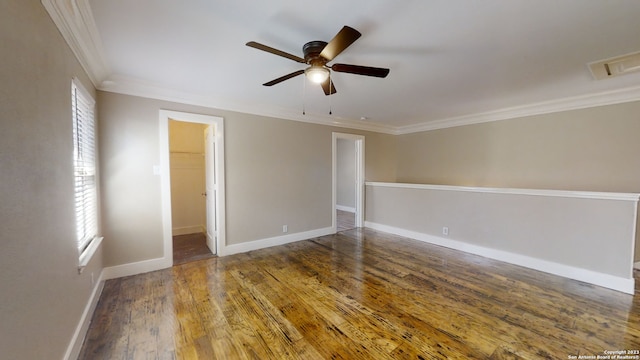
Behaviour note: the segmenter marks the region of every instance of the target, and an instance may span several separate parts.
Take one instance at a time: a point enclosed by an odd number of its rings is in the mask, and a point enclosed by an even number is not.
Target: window
[[[75,190],[75,206],[77,241],[78,250],[81,258],[85,257],[85,251],[92,241],[97,237],[98,223],[96,165],[96,151],[94,110],[95,102],[75,78],[72,82],[72,109],[73,131],[73,159]]]

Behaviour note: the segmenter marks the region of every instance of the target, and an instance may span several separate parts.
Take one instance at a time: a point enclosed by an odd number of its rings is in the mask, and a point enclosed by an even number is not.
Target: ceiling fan
[[[327,65],[336,57],[360,37],[361,33],[354,29],[348,26],[344,26],[335,36],[330,42],[318,41],[312,41],[304,44],[303,49],[304,58],[252,41],[245,44],[251,47],[293,60],[299,63],[310,65],[305,69],[296,71],[275,79],[263,84],[265,86],[271,86],[300,75],[305,74],[309,80],[322,86],[325,95],[330,95],[337,92],[330,77],[330,70],[347,73],[384,78],[388,75],[390,69],[347,64],[339,64]]]

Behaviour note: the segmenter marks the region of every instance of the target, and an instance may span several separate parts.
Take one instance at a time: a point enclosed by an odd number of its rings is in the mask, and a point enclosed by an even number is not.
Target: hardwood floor
[[[155,272],[107,281],[79,359],[450,359],[565,359],[580,355],[603,355],[604,350],[640,350],[640,293],[634,296],[448,249],[365,229],[354,229],[333,235],[237,255],[194,262]]]
[[[340,210],[336,210],[336,223],[338,232],[348,230],[355,228],[355,213]]]
[[[214,256],[211,251],[207,246],[206,241],[206,235],[203,233],[196,233],[194,234],[189,234],[185,235],[173,236],[173,261],[174,265],[178,265],[194,261],[210,258]]]

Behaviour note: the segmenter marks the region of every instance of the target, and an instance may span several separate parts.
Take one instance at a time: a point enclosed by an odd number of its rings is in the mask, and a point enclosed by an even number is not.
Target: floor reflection
[[[164,270],[107,281],[89,329],[80,359],[215,359],[254,358],[270,359],[293,358],[316,359],[333,358],[363,358],[392,359],[401,357],[446,358],[564,358],[576,354],[599,355],[605,349],[640,349],[640,295],[634,296],[508,264],[363,228],[354,228],[337,234],[241,254],[192,262]]]

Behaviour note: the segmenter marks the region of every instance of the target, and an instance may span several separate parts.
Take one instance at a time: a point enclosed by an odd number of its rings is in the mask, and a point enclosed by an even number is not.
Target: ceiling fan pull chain
[[[305,115],[306,115],[305,108],[306,90],[306,78],[303,78],[303,97],[302,110],[302,114]]]
[[[331,92],[331,91],[333,87],[332,78],[331,73],[329,73],[329,95],[333,94]],[[332,115],[332,98],[333,97],[329,96],[330,107],[329,111],[329,115]]]

